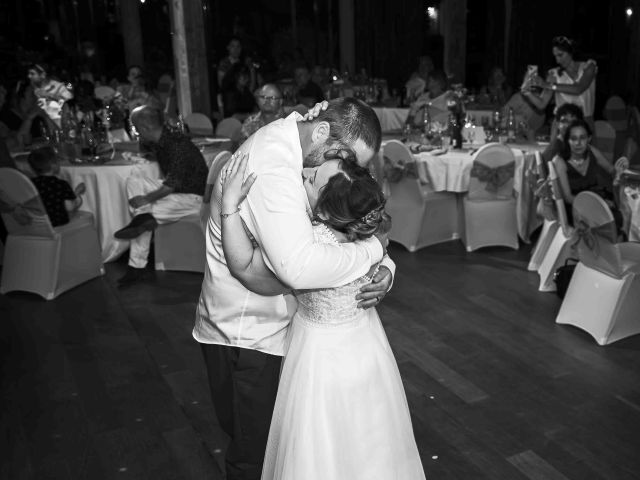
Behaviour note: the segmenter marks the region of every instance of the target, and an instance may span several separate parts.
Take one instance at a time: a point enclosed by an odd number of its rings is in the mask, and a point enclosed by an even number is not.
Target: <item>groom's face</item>
[[[320,165],[329,159],[324,156],[328,152],[334,152],[345,148],[345,144],[334,142],[331,143],[323,142],[319,144],[314,144],[310,151],[304,159],[303,163],[304,167],[314,167]],[[366,167],[369,162],[373,157],[375,153],[365,142],[360,139],[358,139],[350,145],[346,145],[346,147],[352,150],[356,154],[357,162],[360,166]]]

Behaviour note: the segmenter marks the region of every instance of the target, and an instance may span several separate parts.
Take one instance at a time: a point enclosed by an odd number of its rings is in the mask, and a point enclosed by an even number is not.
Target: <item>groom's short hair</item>
[[[361,100],[349,97],[344,97],[330,100],[327,109],[321,112],[315,120],[329,122],[330,128],[328,143],[340,142],[350,147],[356,140],[360,139],[377,154],[380,148],[382,135],[380,122],[373,109]]]

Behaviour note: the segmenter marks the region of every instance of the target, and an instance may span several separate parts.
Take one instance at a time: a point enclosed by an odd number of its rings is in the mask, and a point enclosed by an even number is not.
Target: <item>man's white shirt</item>
[[[382,259],[383,252],[380,242],[376,238],[340,245],[315,243],[309,215],[309,206],[302,180],[302,154],[297,125],[300,115],[294,112],[286,118],[275,121],[259,130],[241,146],[240,151],[249,154],[247,173],[256,172],[257,178],[241,208],[241,216],[261,248],[266,263],[281,281],[293,289],[330,288],[344,285],[366,274],[371,266]],[[193,331],[194,338],[200,343],[219,344],[252,349],[283,356],[287,328],[296,308],[296,300],[290,295],[262,296],[249,291],[233,277],[227,267],[221,241],[220,211],[221,185],[218,180],[215,186],[211,202],[211,213],[207,224],[206,245],[207,263]],[[383,263],[394,273],[395,265],[386,256]]]

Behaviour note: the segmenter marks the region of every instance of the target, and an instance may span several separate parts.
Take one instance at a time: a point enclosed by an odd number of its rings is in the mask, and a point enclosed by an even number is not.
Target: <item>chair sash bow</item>
[[[10,214],[14,220],[20,225],[25,226],[31,224],[33,216],[42,216],[46,215],[46,211],[43,210],[38,196],[36,196],[22,203],[10,203],[0,200],[0,213]]]
[[[617,253],[615,242],[616,229],[615,222],[610,222],[597,226],[590,226],[585,219],[574,213],[574,230],[572,236],[571,247],[578,250],[578,256],[581,262],[590,267],[610,275],[616,276],[620,274],[621,266],[619,256]]]
[[[490,167],[477,161],[472,164],[471,177],[477,178],[480,182],[487,183],[485,188],[488,192],[497,193],[500,187],[507,183],[510,180],[514,178],[515,170],[515,162],[510,162],[504,165],[497,167]]]
[[[387,179],[389,182],[396,183],[402,180],[404,177],[419,178],[415,162],[394,162],[385,156],[384,158],[383,173],[383,177]]]

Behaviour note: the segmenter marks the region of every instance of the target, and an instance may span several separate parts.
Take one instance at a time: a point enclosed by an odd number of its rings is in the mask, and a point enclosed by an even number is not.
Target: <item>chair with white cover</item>
[[[99,276],[104,273],[99,240],[92,213],[80,211],[73,215],[68,224],[52,227],[36,188],[26,176],[17,170],[9,168],[0,168],[0,190],[10,203],[10,208],[3,208],[2,217],[8,231],[8,235],[4,250],[2,276],[0,282],[0,293],[4,294],[13,291],[25,291],[35,293],[49,300],[78,285]]]
[[[557,220],[557,227],[544,255],[543,255],[537,270],[539,275],[539,291],[550,292],[556,291],[556,285],[554,279],[555,273],[558,267],[565,264],[566,260],[571,257],[571,227],[569,224],[564,201],[558,179],[556,170],[553,162],[548,162],[549,177],[555,208],[555,213]]]
[[[540,203],[544,208],[544,218],[542,228],[538,239],[532,253],[528,267],[528,271],[537,271],[549,248],[559,226],[557,215],[551,206],[547,204],[550,178],[545,178],[545,171],[543,161],[540,152],[535,152],[537,171],[538,178],[544,182],[537,188],[536,197],[540,197]]]
[[[208,195],[206,185],[202,203],[199,213],[186,216],[174,222],[158,225],[154,233],[155,263],[155,270],[203,272],[206,259],[206,249],[203,222],[205,226],[208,219],[204,220],[204,195]],[[209,171],[209,177],[213,167],[216,163],[215,158]]]
[[[233,117],[229,117],[220,121],[217,126],[215,132],[216,136],[221,137],[229,138],[235,143],[239,142],[242,136],[241,132],[242,124],[239,120]]]
[[[616,244],[616,228],[613,216],[603,199],[593,192],[582,192],[576,196],[573,204],[574,220],[576,227],[575,235],[578,249],[579,262],[574,272],[565,297],[556,319],[556,323],[573,325],[589,333],[599,345],[605,345],[640,332],[640,244],[635,242]]]
[[[515,158],[511,149],[500,143],[489,143],[479,149],[474,158],[468,193],[463,197],[464,227],[463,242],[469,252],[485,246],[506,246],[515,249],[519,247],[517,230],[516,201],[513,190],[515,167]]]
[[[154,234],[155,256],[155,266],[156,270],[204,272],[205,255],[205,239],[201,224],[201,214],[197,213],[182,218],[175,222],[158,225]]]
[[[407,146],[397,140],[390,140],[383,146],[383,158],[392,165],[408,167],[413,170],[413,174],[406,173],[397,179],[389,179],[388,183],[389,191],[389,197],[386,204],[386,210],[392,218],[392,228],[388,238],[401,244],[411,252],[427,246],[459,238],[457,197],[453,192],[435,192],[428,179],[414,158]]]
[[[208,135],[213,135],[213,125],[209,117],[201,113],[194,112],[186,116],[184,120],[185,124],[188,126],[190,133],[197,135],[207,136]]]
[[[203,197],[203,201],[200,214],[202,228],[206,237],[206,231],[208,222],[210,215],[210,204],[216,181],[222,169],[226,163],[232,156],[231,152],[227,151],[222,151],[217,154],[210,165],[205,190]]]
[[[595,120],[595,129],[593,141],[594,146],[598,148],[609,162],[613,163],[616,138],[616,132],[613,126],[606,121],[600,120]]]

